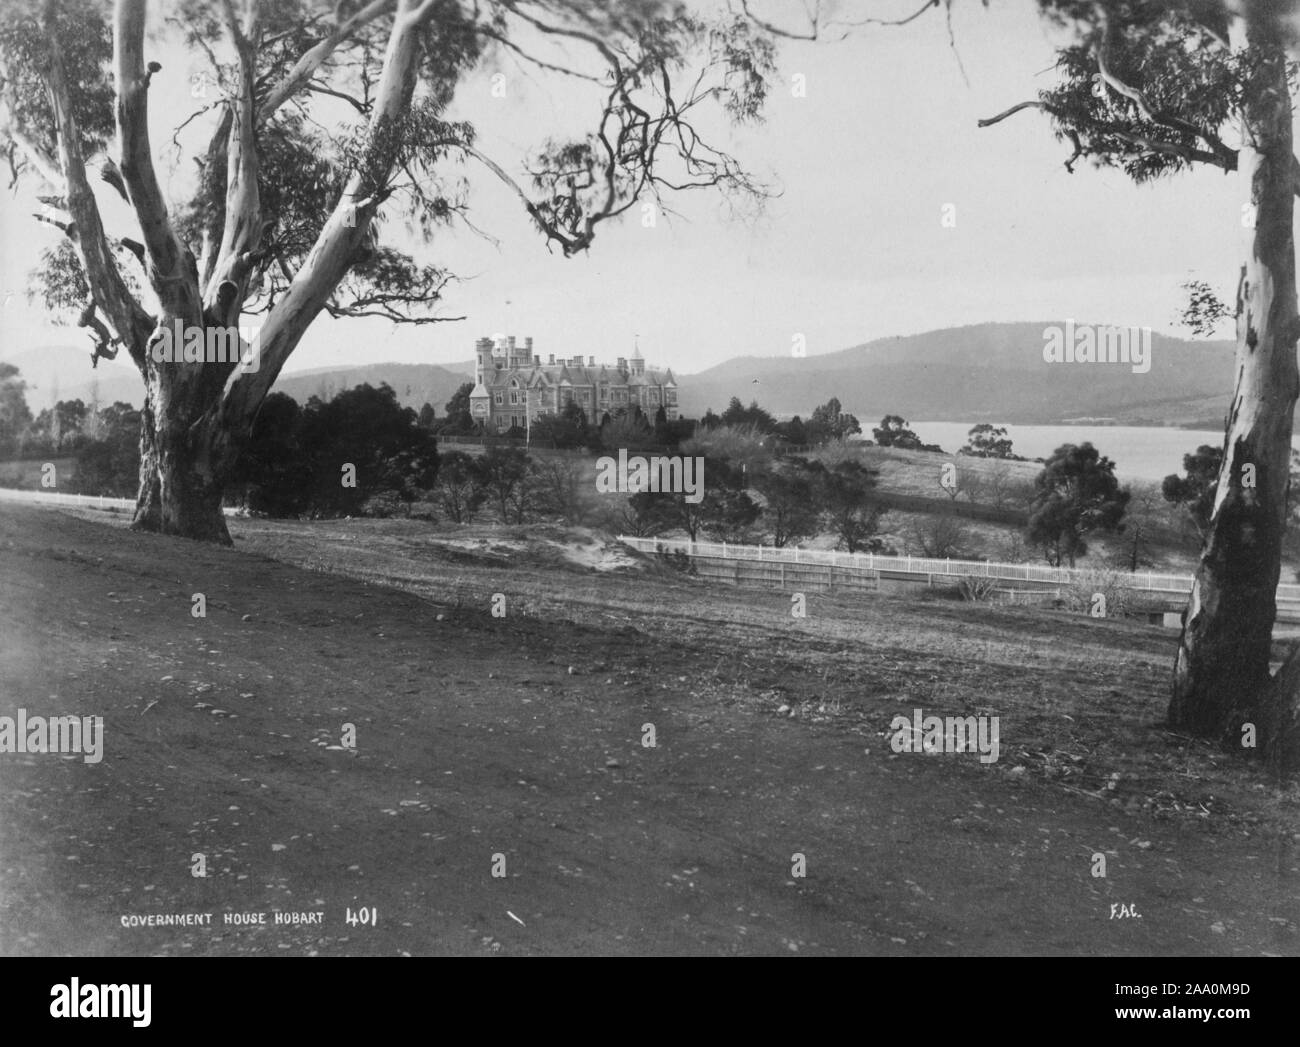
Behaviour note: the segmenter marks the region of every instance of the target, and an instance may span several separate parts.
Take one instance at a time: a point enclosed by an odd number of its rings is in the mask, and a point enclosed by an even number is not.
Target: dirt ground
[[[791,593],[709,589],[658,564],[601,572],[558,560],[529,566],[509,541],[495,549],[435,547],[413,522],[236,523],[234,549],[138,535],[102,518],[10,504],[0,507],[0,714],[103,716],[104,759],[0,752],[0,955],[851,954],[1300,955],[1300,796],[1240,758],[1190,743],[1161,728],[1172,634],[1132,623],[911,597],[808,596],[808,618],[791,618]],[[891,718],[913,711],[999,715],[1002,756],[986,765],[973,754],[894,753],[888,741]],[[211,912],[211,926],[123,927],[136,916]],[[265,925],[225,925],[225,914],[265,913]],[[206,618],[190,615],[195,592],[206,595]],[[275,913],[324,914],[277,926]],[[366,907],[378,915],[373,924],[346,919]],[[505,618],[490,614],[496,592],[505,596]]]

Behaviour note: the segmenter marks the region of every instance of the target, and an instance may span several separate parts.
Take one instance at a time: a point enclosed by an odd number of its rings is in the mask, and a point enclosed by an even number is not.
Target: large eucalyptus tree
[[[1300,50],[1298,0],[1036,0],[1040,15],[1073,32],[1073,42],[1058,49],[1057,84],[979,123],[991,126],[1023,111],[1047,113],[1057,137],[1071,146],[1067,171],[1083,160],[1121,170],[1138,183],[1202,166],[1236,174],[1242,185],[1242,213],[1248,238],[1235,301],[1237,336],[1235,386],[1225,418],[1224,453],[1211,517],[1175,659],[1168,716],[1171,725],[1235,744],[1253,738],[1278,762],[1300,767],[1300,647],[1276,677],[1270,677],[1270,651],[1286,519],[1293,416],[1300,385],[1293,214],[1300,173],[1292,142],[1294,64],[1288,59]],[[835,4],[809,0],[798,20],[780,20],[757,0],[736,0],[739,10],[771,35],[806,40],[845,37],[865,27],[904,25],[936,10],[946,14],[951,42],[953,0],[924,0],[887,18],[874,3]],[[1202,324],[1232,313],[1202,287],[1194,290],[1188,317]]]
[[[142,0],[9,0],[0,11],[0,141],[15,177],[43,181],[46,220],[66,235],[47,256],[37,281],[50,308],[70,310],[97,341],[96,358],[126,351],[146,383],[136,528],[228,543],[221,507],[222,490],[266,395],[308,328],[318,317],[382,316],[400,322],[430,322],[450,274],[381,240],[382,221],[403,218],[419,234],[421,254],[435,257],[437,232],[466,206],[451,175],[464,166],[510,184],[538,229],[566,256],[589,248],[599,225],[668,190],[707,187],[752,198],[763,193],[730,155],[710,143],[699,117],[708,105],[741,122],[759,116],[772,50],[740,17],[706,24],[673,0],[173,0],[151,19]],[[476,144],[476,126],[447,117],[456,87],[492,54],[585,88],[593,115],[590,133],[575,140],[543,139],[530,157],[489,157]],[[193,158],[200,174],[185,199],[167,200],[155,167],[149,100],[154,91],[193,93],[207,144]],[[170,360],[176,336],[225,334],[257,318],[257,356]],[[117,192],[134,216],[134,227],[111,236],[100,208],[103,193]],[[207,63],[203,91],[191,91],[190,57]]]
[[[1177,727],[1234,744],[1261,738],[1270,753],[1295,763],[1295,695],[1270,678],[1270,652],[1286,520],[1293,419],[1300,383],[1296,357],[1297,299],[1293,215],[1300,174],[1292,143],[1294,69],[1287,56],[1295,46],[1293,0],[1131,0],[1104,3],[1093,0],[1039,0],[1045,15],[1074,30],[1075,42],[1058,51],[1058,84],[982,122],[985,127],[1029,108],[1048,113],[1058,138],[1072,145],[1067,168],[1082,160],[1120,169],[1138,183],[1201,166],[1237,174],[1241,184],[1244,261],[1236,294],[1235,386],[1225,417],[1223,453],[1214,502],[1174,664],[1168,722]],[[1237,221],[1221,218],[1227,233]]]

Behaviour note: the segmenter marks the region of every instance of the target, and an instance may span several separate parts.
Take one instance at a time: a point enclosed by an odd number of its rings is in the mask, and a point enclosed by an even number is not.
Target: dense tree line
[[[242,489],[245,506],[250,510],[280,516],[392,515],[406,510],[434,486],[439,466],[436,438],[430,430],[420,426],[417,412],[401,406],[393,389],[385,383],[376,388],[364,383],[325,402],[314,396],[302,407],[282,392],[269,395],[255,423],[249,444],[232,475],[232,489]]]

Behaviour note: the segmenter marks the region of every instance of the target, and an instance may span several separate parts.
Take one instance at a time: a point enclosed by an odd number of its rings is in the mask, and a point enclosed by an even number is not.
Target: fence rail
[[[133,511],[137,502],[133,499],[93,495],[74,494],[49,490],[27,490],[7,488],[0,488],[0,500],[16,501],[32,503]],[[226,506],[223,510],[226,515],[236,515],[237,507]]]
[[[1087,569],[1004,563],[843,552],[839,551],[740,545],[674,539],[619,536],[620,541],[642,552],[683,552],[690,556],[794,564],[818,564],[872,571],[885,571],[928,576],[973,577],[1063,585],[1092,581],[1096,573]],[[1151,572],[1116,572],[1117,580],[1127,589],[1185,595],[1192,589],[1192,575],[1159,574]],[[1284,583],[1278,586],[1277,597],[1280,602],[1300,602],[1300,585]]]

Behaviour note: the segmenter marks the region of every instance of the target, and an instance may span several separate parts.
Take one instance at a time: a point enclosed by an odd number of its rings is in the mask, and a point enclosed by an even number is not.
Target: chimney
[[[617,358],[617,364],[618,370],[623,371],[627,370],[626,362],[626,358],[619,357],[621,358]]]
[[[573,357],[570,361],[570,365],[576,367],[582,367],[582,359],[581,354]]]
[[[549,356],[548,365],[555,366],[555,356],[552,352]]]
[[[533,338],[530,336],[525,338],[525,348],[531,352],[533,345]]]
[[[541,361],[540,359],[540,355],[535,355],[533,358],[535,366],[540,366]],[[528,340],[531,342],[531,339]]]
[[[594,356],[590,356],[588,366],[593,368],[596,366],[596,362]]]
[[[513,351],[516,347],[516,336],[508,336],[507,341],[508,348]]]

